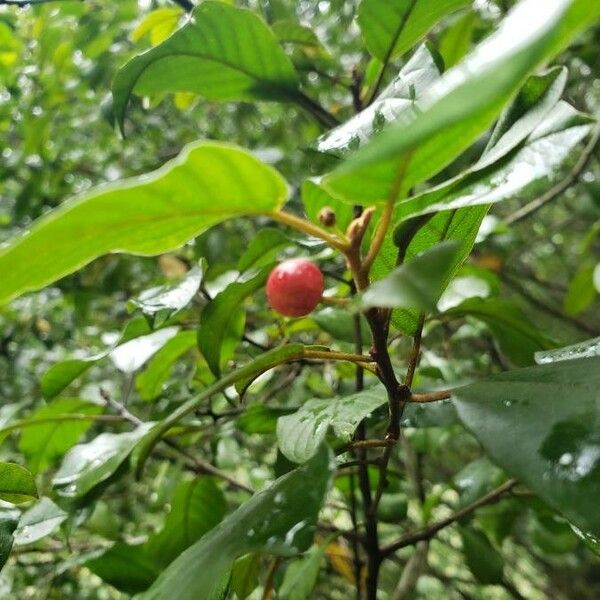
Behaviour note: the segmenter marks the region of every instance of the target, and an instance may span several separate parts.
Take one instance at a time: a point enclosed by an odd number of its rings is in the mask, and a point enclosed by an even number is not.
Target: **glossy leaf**
[[[536,352],[534,359],[537,364],[545,364],[568,360],[597,357],[600,356],[600,336],[586,341],[560,348],[552,350]]]
[[[200,286],[204,273],[205,265],[193,267],[180,282],[174,284],[161,286],[147,290],[140,295],[138,299],[130,300],[131,305],[140,309],[151,321],[154,327],[159,327],[167,320],[185,307],[192,301]]]
[[[526,139],[556,105],[559,100],[565,85],[566,73],[564,69],[556,68],[540,75],[531,76],[510,106],[504,112],[495,127],[485,152],[474,168],[422,195],[442,198],[480,167],[485,168],[491,158],[497,159],[504,156]],[[435,215],[424,224],[408,242],[406,253],[408,258],[426,250],[445,239],[457,240],[460,244],[460,249],[451,275],[455,274],[472,249],[483,218],[488,210],[488,206],[482,205],[450,211],[445,211]],[[413,198],[396,205],[392,222],[397,224],[392,234],[388,234],[373,269],[374,278],[379,279],[392,271],[395,266],[398,253],[397,244],[406,244],[400,233],[407,221],[403,220],[411,212],[410,205]],[[392,324],[408,334],[414,333],[418,320],[418,311],[401,309],[393,311]]]
[[[330,454],[324,447],[311,461],[275,481],[271,486],[256,494],[199,541],[189,548],[164,571],[152,587],[145,593],[141,595],[140,600],[171,600],[175,590],[179,600],[202,600],[210,597],[217,583],[236,558],[245,554],[259,551],[280,556],[293,556],[310,546],[315,532],[318,513],[329,483],[330,475]],[[310,480],[310,486],[305,485]]]
[[[2,462],[0,465],[0,500],[14,504],[19,504],[38,497],[36,484],[33,476],[28,470],[21,466],[13,463]]]
[[[476,165],[472,170],[471,174],[437,187],[402,203],[396,213],[396,217],[405,218],[437,211],[477,205],[490,205],[504,200],[517,198],[523,201],[537,197],[556,182],[562,166],[567,162],[572,160],[578,145],[591,132],[593,120],[561,101],[528,137],[523,146],[498,163],[483,170]],[[487,155],[480,162],[487,165]],[[590,287],[593,291],[590,274]],[[490,156],[496,154],[492,149]],[[511,132],[519,129],[515,127]]]
[[[274,34],[258,16],[249,10],[236,8],[225,3],[208,0],[204,2],[194,11],[192,19],[161,44],[131,60],[117,73],[113,85],[114,108],[117,121],[122,125],[127,104],[131,93],[143,95],[171,92],[189,92],[199,95],[208,100],[227,101],[232,100],[292,100],[297,93],[299,82],[291,62],[280,47]]]
[[[479,440],[490,457],[509,474],[523,483],[582,530],[597,536],[600,532],[600,520],[596,499],[600,490],[600,442],[598,425],[600,421],[600,357],[565,361],[508,372],[456,390],[453,397],[460,418]]]
[[[323,560],[327,546],[325,543],[318,546],[312,546],[308,551],[305,556],[293,562],[287,567],[284,578],[278,593],[278,597],[282,600],[309,600],[316,584],[321,564]]]
[[[449,281],[456,264],[460,248],[459,243],[452,241],[448,241],[440,244],[407,262],[396,269],[388,276],[373,283],[361,296],[360,303],[362,307],[414,308],[431,311],[435,309],[437,303]]]
[[[127,459],[133,449],[139,441],[148,431],[153,423],[146,423],[129,432],[116,434],[112,433],[102,433],[89,442],[75,446],[67,454],[52,481],[57,493],[64,497],[73,498],[81,497],[89,492],[97,485],[111,477],[115,472]]]
[[[460,63],[432,85],[422,101],[419,115],[408,112],[402,114],[397,123],[389,127],[341,165],[338,170],[326,178],[327,189],[351,201],[357,198],[362,202],[383,202],[390,194],[400,166],[409,159],[409,166],[403,181],[403,188],[408,189],[437,173],[477,139],[495,120],[504,106],[525,82],[528,75],[539,65],[567,45],[578,32],[592,23],[600,14],[600,7],[591,8],[586,0],[558,0],[541,13],[536,0],[521,0],[503,21],[499,29],[480,44]]]
[[[198,333],[198,346],[205,358],[211,370],[216,376],[220,375],[222,364],[221,352],[226,334],[231,325],[232,319],[240,308],[244,300],[250,295],[263,286],[270,272],[270,267],[266,267],[250,279],[243,281],[237,281],[232,283],[210,301],[202,311]]]
[[[441,19],[452,12],[470,4],[469,0],[399,0],[395,2],[391,2],[384,0],[363,0],[359,6],[357,20],[367,47],[373,56],[384,62],[393,57],[403,53],[409,49],[421,38]]]
[[[34,411],[27,420],[18,422],[22,431],[18,449],[28,458],[28,465],[34,473],[38,473],[62,456],[80,439],[93,423],[92,419],[71,420],[72,415],[92,416],[102,413],[102,406],[79,399],[66,398],[55,401]]]
[[[417,49],[411,58],[373,103],[343,124],[324,134],[317,142],[317,149],[321,152],[327,152],[340,155],[349,150],[355,150],[369,140],[387,124],[394,121],[405,112],[418,112],[422,96],[432,84],[440,78],[440,71],[433,55],[434,50],[425,44]]]
[[[0,304],[26,292],[41,288],[80,268],[94,259],[109,252],[125,252],[142,255],[156,255],[175,249],[215,224],[235,216],[268,213],[277,209],[287,196],[287,184],[275,170],[259,161],[250,153],[222,143],[204,142],[187,146],[180,155],[153,173],[94,189],[63,204],[58,208],[35,222],[29,230],[0,250],[0,269],[5,275],[0,282]]]
[[[460,422],[454,406],[450,400],[428,403],[409,403],[406,407],[403,414],[401,423],[402,427],[420,428],[431,427],[446,427]]]
[[[164,345],[152,358],[146,367],[136,378],[136,387],[140,396],[144,400],[153,400],[159,396],[167,379],[168,379],[174,363],[178,360],[186,353],[196,346],[196,331],[182,331],[167,341]]]
[[[553,342],[540,331],[536,327],[516,305],[509,301],[499,298],[471,298],[443,314],[447,317],[457,317],[472,316],[486,323],[503,351],[516,366],[524,366],[533,364],[535,352],[546,350],[554,346]]]
[[[18,545],[23,545],[35,542],[51,534],[67,519],[68,515],[51,500],[45,496],[41,500],[21,515],[18,525],[14,533],[14,543]]]
[[[40,381],[40,386],[42,394],[46,400],[50,400],[58,395],[70,384],[97,363],[107,357],[115,348],[119,343],[124,343],[134,338],[151,332],[150,328],[146,320],[140,317],[132,320],[126,325],[119,339],[118,343],[95,355],[82,358],[71,358],[57,363],[53,365],[45,372]]]
[[[383,389],[379,386],[375,388],[340,398],[318,399],[307,400],[294,414],[278,418],[277,427],[277,437],[280,450],[289,460],[299,463],[305,462],[314,456],[323,442],[330,427],[332,428],[336,436],[344,440],[349,440],[359,423],[373,411],[386,403],[387,398]]]
[[[178,327],[168,327],[154,332],[148,335],[142,336],[129,341],[119,346],[110,352],[109,357],[115,367],[124,373],[134,373],[171,340],[178,334]]]

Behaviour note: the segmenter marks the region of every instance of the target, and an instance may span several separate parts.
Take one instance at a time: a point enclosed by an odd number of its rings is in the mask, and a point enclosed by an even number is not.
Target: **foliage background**
[[[306,174],[306,163],[314,165],[309,146],[321,131],[308,115],[289,105],[200,102],[183,94],[146,101],[135,98],[127,119],[128,135],[123,141],[112,127],[110,90],[112,77],[126,59],[151,45],[150,35],[136,36],[136,26],[155,8],[174,8],[173,4],[125,0],[118,2],[57,2],[28,8],[0,7],[0,138],[3,142],[0,166],[0,241],[7,239],[65,199],[101,183],[153,170],[190,141],[206,138],[229,141],[251,149],[278,168],[295,187]],[[44,403],[39,390],[40,377],[54,363],[75,355],[93,355],[115,339],[131,317],[128,301],[150,287],[179,278],[191,263],[206,258],[210,289],[217,290],[266,221],[239,219],[214,228],[178,252],[155,259],[108,255],[47,289],[15,301],[0,311],[0,423],[29,414]],[[536,213],[510,226],[505,223],[523,202],[506,202],[494,208],[463,276],[487,282],[493,296],[511,300],[537,332],[563,345],[599,335],[600,161],[596,152],[577,181],[563,194]],[[416,598],[599,598],[600,572],[597,560],[563,524],[534,500],[516,498],[478,513],[477,526],[485,530],[502,553],[506,573],[501,585],[481,586],[464,563],[459,532],[450,529],[431,545],[430,570],[417,584]],[[58,531],[34,546],[20,546],[0,575],[0,598],[125,598],[77,560],[116,541],[139,542],[163,523],[166,508],[182,475],[181,464],[151,463],[151,475],[136,483],[130,474],[113,484],[67,538]],[[342,119],[353,114],[350,92],[353,72],[369,77],[370,64],[354,20],[355,1],[294,2],[281,0],[245,3],[271,23],[286,18],[310,24],[328,52],[295,50],[294,57],[310,92]],[[467,318],[444,322],[428,331],[428,344],[419,370],[420,385],[442,380],[447,386],[505,369],[515,357],[482,322]],[[462,428],[454,426],[409,430],[407,456],[417,460],[424,474],[425,510],[441,515],[498,475],[484,460],[480,480],[461,488],[453,477],[465,464],[480,459],[480,448]],[[127,396],[131,410],[145,417],[166,413],[211,377],[201,355],[192,351],[174,365],[160,400],[152,406],[142,400],[133,375],[121,374],[109,360],[95,365],[88,375],[69,389],[68,396],[103,404],[101,389],[119,399]],[[246,434],[234,418],[222,424],[208,418],[193,444],[205,458],[256,488],[278,473],[272,434]],[[600,27],[589,31],[555,61],[570,68],[566,98],[580,110],[600,115]],[[328,397],[350,386],[352,373],[328,366],[324,372],[313,367],[280,373],[271,390],[255,388],[250,399],[265,398],[278,405],[295,405],[308,397]],[[332,547],[313,597],[346,598],[353,586],[349,549],[342,543]],[[470,37],[473,44],[493,29],[511,2],[477,2]],[[259,293],[248,307],[255,342],[268,340],[275,325]],[[319,342],[329,338],[308,318],[287,331],[302,340]],[[34,459],[14,434],[2,445],[2,460]],[[439,49],[447,48],[455,19],[445,19],[428,37]],[[393,588],[408,550],[382,572],[382,589]],[[38,475],[41,490],[48,486],[61,456],[44,456],[45,466]],[[423,517],[415,500],[409,504],[408,523],[419,524]],[[234,358],[241,360],[254,353],[253,343],[243,342]],[[468,155],[443,172],[444,179],[460,170]],[[87,433],[90,438],[107,426],[97,422]],[[398,341],[397,355],[406,355],[406,341]],[[343,265],[331,259],[328,269],[339,272]],[[347,521],[347,510],[338,510],[335,518]],[[230,507],[240,499],[228,494]],[[400,480],[398,489],[404,491],[408,483]]]

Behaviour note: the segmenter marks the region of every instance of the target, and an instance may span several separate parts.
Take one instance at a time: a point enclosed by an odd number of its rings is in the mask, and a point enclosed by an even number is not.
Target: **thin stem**
[[[383,244],[392,218],[394,206],[394,201],[388,201],[384,208],[370,247],[366,256],[363,261],[362,268],[368,273]]]
[[[382,247],[392,220],[395,204],[401,191],[412,156],[411,150],[404,158],[399,166],[392,186],[390,190],[386,204],[384,208],[375,233],[371,242],[371,245],[366,256],[362,262],[361,270],[365,277],[368,277],[371,267],[378,255]]]
[[[322,350],[304,350],[303,357],[306,359],[311,359],[334,360],[361,363],[369,363],[374,362],[370,356],[358,354],[354,354],[342,352]]]
[[[440,531],[481,507],[487,505],[495,503],[511,492],[518,482],[514,479],[510,479],[500,486],[482,497],[446,518],[418,531],[411,533],[381,549],[382,556],[386,557],[402,548],[413,545],[421,541],[428,540]]]
[[[412,393],[408,401],[412,403],[426,403],[439,401],[451,398],[452,390],[441,390],[425,393]]]
[[[314,224],[300,217],[284,211],[278,211],[274,213],[269,213],[265,215],[283,224],[287,225],[308,235],[321,239],[337,250],[345,253],[348,248],[348,241],[341,239],[337,236],[331,234]]]

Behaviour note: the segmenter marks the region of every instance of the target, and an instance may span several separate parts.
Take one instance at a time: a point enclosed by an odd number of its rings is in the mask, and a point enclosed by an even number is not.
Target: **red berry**
[[[304,316],[313,311],[321,299],[324,287],[324,278],[318,267],[313,263],[305,259],[298,258],[286,260],[273,269],[268,278],[266,290],[268,300],[272,308],[283,315],[293,317]]]

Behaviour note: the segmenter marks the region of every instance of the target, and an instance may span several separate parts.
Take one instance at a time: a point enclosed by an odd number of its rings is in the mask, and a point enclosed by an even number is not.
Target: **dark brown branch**
[[[400,549],[432,538],[441,530],[456,522],[481,507],[487,505],[493,504],[499,501],[511,491],[517,483],[515,479],[511,479],[482,497],[446,518],[418,531],[411,533],[381,549],[382,556],[386,557]]]

